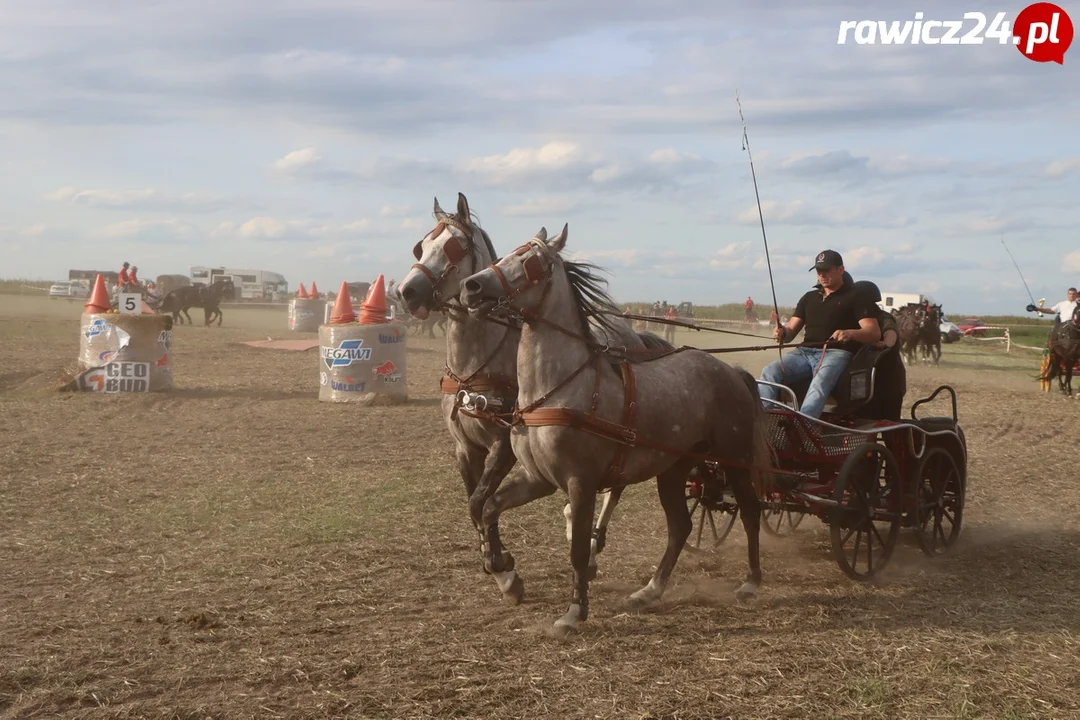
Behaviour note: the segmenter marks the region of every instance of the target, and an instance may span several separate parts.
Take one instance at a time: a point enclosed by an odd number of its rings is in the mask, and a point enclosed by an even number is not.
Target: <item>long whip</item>
[[[1004,241],[1003,234],[1001,237],[1001,242],[1005,248],[1018,272],[1027,291],[1032,305],[1036,305],[1035,301],[1020,269]]]
[[[773,301],[777,327],[782,328],[776,295],[770,256],[769,252],[760,196],[748,138],[746,122],[743,113],[739,93],[736,88],[736,101],[742,127],[742,149],[747,152],[755,193],[756,200],[763,239]],[[784,338],[786,333],[782,331],[778,352],[781,362],[781,371],[783,374],[782,349]]]

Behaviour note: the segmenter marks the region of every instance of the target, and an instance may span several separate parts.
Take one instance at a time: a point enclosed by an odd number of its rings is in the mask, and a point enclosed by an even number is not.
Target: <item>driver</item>
[[[806,325],[805,343],[826,345],[822,347],[800,347],[763,368],[760,379],[777,384],[796,383],[810,379],[810,384],[800,409],[801,413],[814,418],[820,417],[826,400],[861,343],[872,343],[881,340],[881,331],[877,321],[877,307],[856,290],[845,273],[842,256],[834,250],[825,250],[817,255],[812,271],[817,271],[818,286],[803,295],[785,326],[773,328],[773,337],[782,343],[788,343]],[[779,389],[762,384],[759,388],[762,399],[777,400]]]

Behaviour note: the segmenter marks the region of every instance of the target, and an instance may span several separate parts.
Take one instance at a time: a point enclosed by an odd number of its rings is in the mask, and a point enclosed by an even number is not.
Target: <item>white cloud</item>
[[[412,209],[410,206],[400,205],[384,205],[380,211],[380,216],[388,218],[398,218],[407,216],[412,213]]]
[[[841,206],[811,206],[801,199],[782,203],[771,199],[761,202],[761,213],[767,225],[771,223],[780,225],[801,226],[902,228],[911,224],[912,220],[906,216],[898,215],[886,204],[864,204],[858,203]],[[737,223],[744,225],[754,225],[760,223],[758,208],[755,204],[738,213],[735,218]]]
[[[601,265],[615,265],[626,268],[637,266],[641,257],[641,252],[636,249],[607,249],[605,250],[580,250],[568,256],[571,261],[580,262],[589,262]]]
[[[468,159],[460,164],[465,171],[479,174],[495,180],[502,180],[513,177],[539,172],[567,169],[571,167],[594,164],[599,160],[599,155],[586,151],[576,143],[560,141],[552,141],[538,148],[514,148],[503,154],[489,155]]]
[[[886,253],[879,248],[863,246],[845,250],[842,254],[846,268],[853,270],[857,269],[861,270],[874,267],[880,264],[886,258]]]
[[[98,208],[177,212],[213,212],[226,206],[225,200],[192,192],[174,195],[151,188],[128,190],[98,189],[78,189],[69,185],[44,195],[44,199],[56,202]]]
[[[1071,172],[1080,172],[1080,156],[1075,157],[1064,158],[1053,161],[1047,164],[1044,169],[1044,176],[1051,178],[1059,178]]]
[[[751,251],[752,242],[748,242],[730,243],[716,251],[709,260],[709,266],[718,269],[732,269],[746,266],[750,260],[748,256]]]
[[[1080,272],[1080,250],[1069,252],[1064,258],[1062,264],[1062,269],[1067,272],[1073,273],[1076,272]]]
[[[534,217],[550,215],[558,215],[571,212],[578,207],[578,201],[568,197],[556,197],[552,196],[527,200],[521,203],[504,206],[499,210],[504,216],[525,217]]]
[[[294,174],[299,171],[317,166],[322,162],[322,157],[315,147],[309,147],[292,151],[281,158],[272,163],[272,169],[283,174]]]
[[[174,218],[161,220],[157,219],[135,218],[102,227],[93,234],[97,239],[116,240],[135,240],[165,243],[179,241],[204,240],[207,234],[199,227],[187,221]]]

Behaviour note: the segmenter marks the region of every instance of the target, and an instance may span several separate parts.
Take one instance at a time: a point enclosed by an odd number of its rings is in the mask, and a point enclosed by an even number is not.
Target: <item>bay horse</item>
[[[1078,306],[1071,317],[1054,329],[1048,341],[1048,347],[1050,351],[1050,361],[1046,374],[1039,378],[1044,381],[1051,382],[1056,377],[1059,383],[1059,388],[1064,395],[1073,396],[1071,382],[1075,366],[1080,362],[1080,306]]]
[[[563,490],[571,505],[571,557],[574,581],[569,608],[551,630],[564,637],[587,619],[592,522],[597,493],[607,488],[622,488],[654,478],[667,524],[667,548],[650,582],[629,597],[632,606],[643,607],[659,600],[693,526],[684,492],[689,473],[706,461],[721,462],[734,491],[747,536],[749,573],[736,594],[741,599],[755,598],[762,578],[759,560],[760,492],[765,492],[771,458],[766,432],[766,417],[754,377],[702,351],[686,347],[652,351],[652,357],[606,343],[591,326],[619,312],[591,265],[563,260],[569,229],[567,225],[548,242],[545,231],[491,266],[465,279],[461,301],[478,315],[498,311],[516,313],[523,322],[517,357],[518,405],[509,416],[512,448],[527,472],[516,474],[501,486],[484,505],[482,518],[492,558],[503,556],[497,525],[502,512]]]
[[[936,347],[936,355],[935,364],[940,358],[940,323],[932,313],[928,313],[921,305],[909,304],[898,310],[895,316],[898,328],[899,344],[902,360],[910,365],[915,363],[921,350],[923,363],[928,362],[934,355],[932,347]]]
[[[412,248],[416,261],[396,290],[411,316],[423,321],[441,309],[446,315],[447,358],[441,383],[443,417],[455,444],[456,459],[469,501],[469,512],[483,547],[482,511],[488,499],[518,462],[510,442],[510,428],[494,414],[512,408],[518,393],[516,363],[522,327],[508,318],[481,318],[469,313],[459,302],[462,280],[499,259],[488,234],[477,222],[464,195],[459,193],[456,214],[444,212],[435,198],[433,212],[437,225]],[[524,584],[513,571],[512,560],[484,555],[484,571],[493,575],[505,599],[518,604],[523,597]],[[620,331],[608,333],[612,342],[638,348],[667,346],[658,337],[636,333],[623,322],[612,324]],[[590,561],[594,569],[597,555],[603,548],[607,524],[622,491],[615,491],[605,497]],[[569,512],[564,510],[567,522],[569,538]]]
[[[918,332],[918,340],[922,361],[928,364],[932,360],[935,365],[939,364],[941,355],[941,335],[940,328],[941,306],[933,305],[926,309],[921,309],[922,315]]]
[[[220,328],[223,318],[220,306],[222,299],[235,299],[235,286],[232,278],[221,278],[207,285],[200,284],[181,287],[171,291],[162,299],[158,310],[163,313],[171,313],[176,323],[184,324],[180,313],[187,317],[187,323],[193,323],[187,309],[194,307],[204,309],[205,326],[209,327],[216,316]]]

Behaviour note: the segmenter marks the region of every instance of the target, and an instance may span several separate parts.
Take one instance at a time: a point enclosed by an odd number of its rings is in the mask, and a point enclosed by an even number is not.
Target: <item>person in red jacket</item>
[[[129,262],[124,262],[122,268],[118,273],[117,285],[119,291],[126,292],[128,286],[130,282],[130,275],[128,270],[129,266]]]
[[[132,266],[129,275],[129,284],[134,287],[139,286],[140,282],[137,276],[137,266]]]

